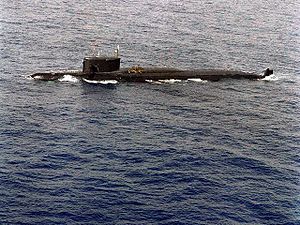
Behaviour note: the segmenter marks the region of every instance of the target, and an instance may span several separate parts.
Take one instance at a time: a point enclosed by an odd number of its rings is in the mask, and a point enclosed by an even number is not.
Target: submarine
[[[121,60],[118,53],[118,49],[115,56],[108,57],[100,56],[95,56],[85,57],[83,60],[83,66],[82,70],[68,70],[53,72],[41,72],[30,75],[30,77],[36,80],[53,81],[63,78],[66,75],[70,75],[87,82],[92,83],[102,82],[105,83],[132,82],[148,82],[150,81],[157,82],[165,80],[189,80],[198,79],[210,81],[218,81],[222,79],[242,79],[257,80],[262,79],[274,73],[272,69],[267,68],[263,74],[259,74],[234,70],[210,69],[198,69],[184,70],[172,68],[131,66],[130,68],[120,68]]]

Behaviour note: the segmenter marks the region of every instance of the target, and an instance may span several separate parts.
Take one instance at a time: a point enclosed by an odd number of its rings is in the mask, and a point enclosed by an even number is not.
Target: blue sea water
[[[300,73],[299,69],[300,49],[300,2],[290,0],[254,1],[234,0],[227,1],[165,0],[150,1],[122,0],[85,1],[23,0],[1,0],[0,5],[0,157],[0,224],[287,224],[300,224],[300,158],[299,154],[300,140]],[[116,45],[120,45],[123,67],[135,65],[185,68],[230,68],[260,73],[267,67],[273,68],[275,73],[270,79],[258,81],[238,80],[225,80],[218,82],[183,82],[172,84],[122,83],[114,86],[104,85],[92,85],[76,80],[49,82],[42,82],[26,79],[26,75],[40,71],[67,68],[81,68],[83,57],[97,51],[103,54],[112,54]]]

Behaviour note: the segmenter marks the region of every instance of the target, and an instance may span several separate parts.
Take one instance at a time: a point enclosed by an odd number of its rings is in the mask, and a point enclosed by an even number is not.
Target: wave
[[[189,81],[201,83],[207,83],[208,81],[207,80],[203,80],[199,78],[191,78],[186,80]]]
[[[29,75],[24,75],[23,77],[28,80],[33,80],[35,79],[31,76]]]
[[[90,80],[83,78],[83,82],[84,81],[91,84],[100,84],[107,85],[112,84],[116,84],[119,82],[116,80],[99,80],[101,81],[94,80]]]
[[[167,79],[163,80],[144,80],[148,83],[155,84],[172,84],[182,82],[182,80],[176,79]]]
[[[58,79],[60,82],[70,82],[75,83],[79,82],[79,79],[71,75],[64,75],[63,77]]]
[[[165,80],[146,80],[146,82],[153,84],[171,84],[178,83],[182,82],[182,80],[176,79],[167,79]],[[191,82],[205,83],[209,82],[207,80],[203,80],[199,78],[189,78],[191,79],[187,79],[186,82],[192,81]]]
[[[278,78],[277,76],[273,74],[273,75],[268,76],[260,80],[267,81],[278,81],[279,80],[279,76]]]

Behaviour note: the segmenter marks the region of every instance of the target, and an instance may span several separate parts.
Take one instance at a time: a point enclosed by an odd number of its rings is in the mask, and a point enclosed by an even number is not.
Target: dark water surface
[[[300,142],[299,42],[300,6],[299,1],[284,0],[264,1],[197,1],[161,0],[155,1],[93,0],[87,1],[21,0],[17,1],[1,0],[0,5],[0,47],[1,51],[0,78],[0,224],[300,224],[299,152]],[[94,48],[110,55],[117,44],[121,46],[122,66],[140,65],[147,66],[155,65],[182,68],[232,68],[242,70],[260,72],[267,67],[272,67],[276,74],[265,81],[227,80],[216,82],[184,82],[163,85],[126,83],[113,86],[91,85],[75,80],[67,82],[40,82],[27,79],[23,76],[39,71],[66,68],[80,68],[84,56],[91,54]]]

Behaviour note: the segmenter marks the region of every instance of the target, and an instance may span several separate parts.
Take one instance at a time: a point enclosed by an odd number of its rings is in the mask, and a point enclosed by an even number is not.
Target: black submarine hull
[[[66,75],[71,75],[80,79],[97,81],[112,80],[120,82],[145,82],[150,80],[155,81],[172,79],[177,80],[200,79],[210,81],[216,81],[227,78],[236,79],[249,79],[253,80],[257,79],[261,79],[273,73],[273,70],[267,69],[263,75],[252,73],[239,71],[215,69],[197,70],[183,70],[171,68],[161,68],[157,67],[145,68],[138,66],[134,66],[130,68],[120,68],[120,57],[102,57],[94,56],[84,58],[82,71],[78,70],[66,71],[50,72],[36,73],[30,76],[32,78],[42,80],[51,81],[59,79]]]
[[[61,78],[65,75],[71,75],[80,79],[85,79],[98,81],[107,80],[115,80],[119,82],[145,82],[151,80],[155,81],[162,80],[174,79],[178,80],[199,79],[210,81],[218,81],[224,79],[245,79],[254,80],[261,79],[274,73],[272,70],[267,69],[264,74],[258,74],[240,71],[228,70],[209,69],[187,70],[182,70],[162,68],[152,68],[137,70],[139,69],[134,70],[130,68],[128,69],[122,69],[117,71],[105,72],[97,72],[89,73],[69,71],[59,72],[52,72],[36,73],[30,76],[31,78],[39,80],[52,81],[57,80]]]

